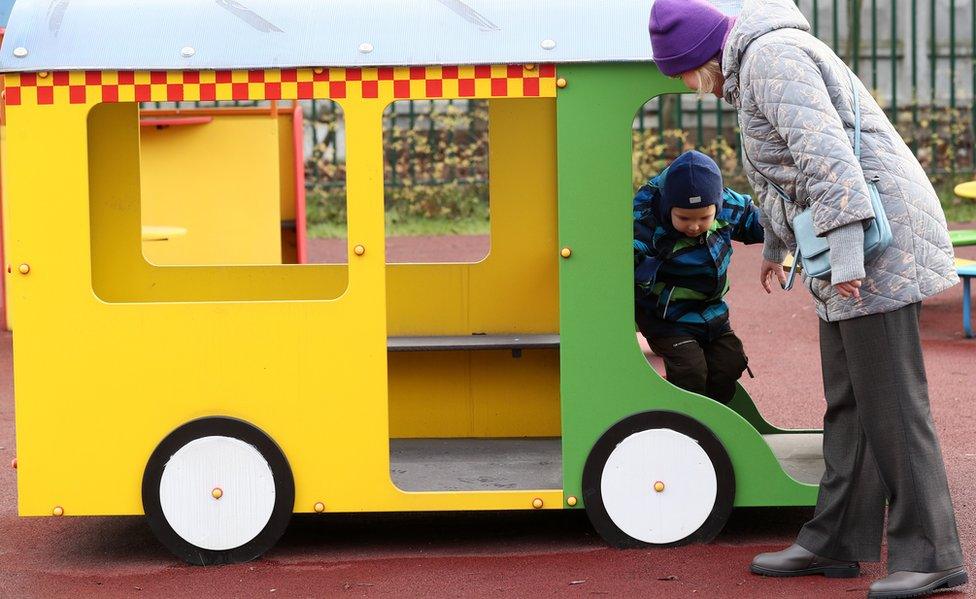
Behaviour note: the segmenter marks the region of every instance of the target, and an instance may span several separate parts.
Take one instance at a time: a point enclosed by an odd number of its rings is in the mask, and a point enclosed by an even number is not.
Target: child
[[[736,390],[736,382],[748,366],[742,344],[730,327],[728,306],[723,299],[729,288],[727,272],[732,252],[732,239],[749,244],[762,242],[764,237],[758,210],[750,198],[723,187],[722,177],[716,162],[698,151],[689,151],[678,157],[671,165],[640,188],[634,200],[635,309],[638,327],[655,353],[664,359],[667,378],[672,384],[726,404],[732,400]]]

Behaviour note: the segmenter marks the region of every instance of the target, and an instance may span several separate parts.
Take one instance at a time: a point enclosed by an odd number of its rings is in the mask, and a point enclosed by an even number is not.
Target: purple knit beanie
[[[674,76],[701,66],[717,55],[722,49],[722,45],[730,25],[731,19],[722,13],[705,0],[655,0],[652,6],[649,27],[654,60],[659,69],[667,76]]]

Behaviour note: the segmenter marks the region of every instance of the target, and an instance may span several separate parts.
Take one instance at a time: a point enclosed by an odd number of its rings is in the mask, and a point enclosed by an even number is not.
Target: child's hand
[[[861,280],[854,280],[834,285],[835,290],[844,298],[850,298],[852,297],[856,300],[860,300],[860,296],[859,289],[862,284]]]
[[[772,293],[771,284],[771,278],[774,274],[779,282],[781,287],[785,287],[787,280],[782,264],[764,259],[762,261],[760,281],[767,294]]]

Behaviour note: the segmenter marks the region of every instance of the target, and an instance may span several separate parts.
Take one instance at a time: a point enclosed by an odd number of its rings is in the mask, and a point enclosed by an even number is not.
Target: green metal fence
[[[795,0],[812,25],[812,32],[847,61],[876,97],[938,187],[972,177],[976,171],[974,143],[976,136],[976,11],[972,0]],[[399,102],[385,114],[387,166],[386,186],[447,184],[459,180],[482,185],[487,179],[487,154],[460,170],[425,168],[417,170],[418,142],[426,148],[447,144],[454,147],[484,138],[486,122],[472,114],[481,108],[469,101]],[[724,101],[687,95],[657,98],[638,110],[635,119],[635,177],[639,178],[693,146],[716,156],[731,179],[741,176],[735,113]],[[345,133],[341,110],[333,101],[303,101],[305,113],[307,185],[312,189],[333,189],[344,185]],[[742,3],[738,0],[712,0],[722,9],[735,11]],[[467,127],[449,113],[459,111],[472,113]],[[426,136],[406,135],[409,130]],[[408,165],[407,172],[395,165]]]
[[[896,0],[880,3],[876,0],[796,0],[796,4],[811,22],[812,32],[847,62],[869,88],[938,186],[973,177],[976,166],[974,143],[976,120],[976,11],[971,0]],[[651,149],[655,156],[634,160],[651,165],[656,157],[664,161],[691,147],[716,151],[717,139],[734,150],[739,146],[735,112],[721,100],[667,97],[648,102],[635,118],[635,143]],[[657,137],[656,146],[648,142],[648,137]]]

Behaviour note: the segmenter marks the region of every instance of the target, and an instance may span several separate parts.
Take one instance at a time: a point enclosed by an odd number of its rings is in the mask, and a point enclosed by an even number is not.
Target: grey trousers
[[[827,408],[824,418],[823,448],[826,465],[813,518],[802,527],[796,543],[819,556],[842,560],[879,561],[886,499],[888,503],[888,571],[936,572],[963,565],[963,558],[941,453],[931,416],[919,331],[920,302],[889,313],[865,316],[843,321],[820,323],[820,347]]]

